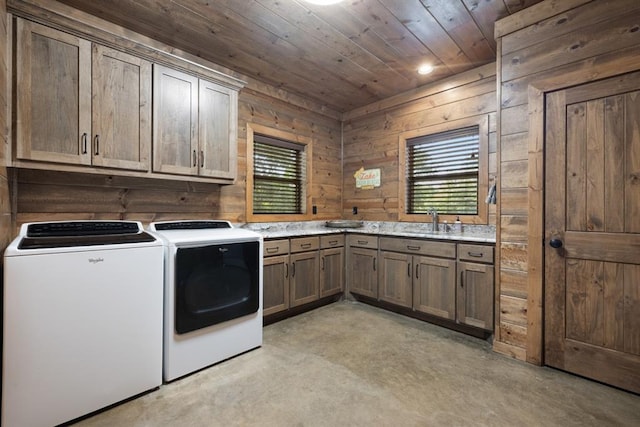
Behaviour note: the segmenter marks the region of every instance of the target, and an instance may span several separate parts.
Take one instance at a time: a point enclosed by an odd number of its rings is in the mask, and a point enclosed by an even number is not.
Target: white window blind
[[[254,134],[253,167],[253,210],[254,214],[299,214],[304,213],[305,209],[304,203],[305,199],[306,165],[305,146],[303,145],[262,135]]]
[[[478,213],[479,134],[479,126],[471,127],[418,137],[407,140],[407,168],[406,172],[407,186],[406,210],[410,214],[428,213],[432,208],[441,214],[464,215],[474,215]]]

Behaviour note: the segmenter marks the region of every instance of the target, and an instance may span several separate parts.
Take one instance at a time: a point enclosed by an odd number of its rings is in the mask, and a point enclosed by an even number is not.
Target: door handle
[[[554,238],[549,241],[549,244],[552,248],[557,249],[561,248],[563,245],[563,244],[562,240]]]

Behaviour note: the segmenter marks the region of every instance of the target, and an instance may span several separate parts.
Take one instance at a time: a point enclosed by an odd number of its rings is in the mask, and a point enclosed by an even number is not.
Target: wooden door
[[[32,22],[17,19],[16,58],[16,158],[21,159],[74,164],[91,164],[90,146],[91,132],[91,43],[72,35]]]
[[[153,171],[189,175],[197,175],[199,162],[198,133],[198,78],[182,72],[154,64],[153,69],[154,76],[153,91]]]
[[[342,292],[344,288],[344,248],[340,247],[341,248],[331,248],[321,250],[320,257],[320,298],[336,294]]]
[[[237,105],[237,92],[211,82],[200,79],[199,84],[199,174],[205,176],[234,179],[236,175],[237,153],[237,115],[235,105]]]
[[[418,311],[443,318],[453,320],[455,319],[456,311],[456,261],[452,260],[415,256],[414,258],[417,265],[416,272],[416,279],[414,290],[413,308]]]
[[[463,262],[458,262],[458,285],[456,293],[457,302],[456,306],[457,318],[458,322],[464,324],[488,330],[493,330],[494,324],[494,265]]]
[[[546,109],[547,117],[545,171],[545,362],[549,365],[636,392],[640,392],[640,73],[634,73],[549,94]]]
[[[290,308],[318,300],[319,296],[319,255],[318,251],[290,254],[291,268],[290,291]]]
[[[346,271],[347,279],[347,285],[351,293],[373,298],[378,298],[378,283],[377,260],[377,250],[357,247],[350,247],[348,253],[348,266]]]
[[[277,256],[265,257],[263,261],[263,316],[265,316],[285,310],[289,308],[289,255]]]
[[[92,165],[125,169],[148,171],[151,149],[151,63],[128,54],[94,44],[92,59],[92,94],[93,98],[92,109]]]
[[[413,284],[412,280],[413,274],[412,259],[412,255],[392,252],[382,251],[380,254],[380,276],[379,280],[380,286],[379,299],[388,302],[398,305],[410,308],[412,307],[413,291]]]

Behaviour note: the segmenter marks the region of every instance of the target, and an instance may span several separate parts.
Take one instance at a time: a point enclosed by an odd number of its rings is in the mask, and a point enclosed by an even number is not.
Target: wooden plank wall
[[[395,97],[390,98],[349,113],[345,116],[343,135],[344,140],[343,185],[344,202],[342,214],[344,218],[353,218],[352,207],[358,207],[358,213],[355,218],[372,221],[398,221],[398,143],[400,133],[476,116],[489,115],[489,183],[493,184],[497,173],[496,150],[496,69],[495,62],[484,66]],[[381,168],[381,186],[374,189],[356,189],[353,174],[362,167],[366,169]],[[496,224],[495,205],[491,205],[489,212],[489,224]]]
[[[7,169],[4,167],[6,155],[8,123],[7,111],[7,103],[8,101],[6,88],[8,83],[7,78],[7,27],[6,0],[0,0],[0,89],[0,130],[0,251],[6,247],[13,235],[11,224],[11,202]]]
[[[497,236],[499,271],[497,277],[499,292],[499,322],[494,343],[495,350],[532,363],[542,363],[542,346],[543,310],[542,303],[544,270],[543,261],[543,169],[542,162],[544,126],[544,92],[563,88],[631,71],[638,68],[640,49],[640,3],[635,0],[569,0],[562,2],[547,0],[496,23],[496,36],[498,43],[498,76],[500,97],[499,114],[499,174],[501,178],[498,209],[499,225]]]

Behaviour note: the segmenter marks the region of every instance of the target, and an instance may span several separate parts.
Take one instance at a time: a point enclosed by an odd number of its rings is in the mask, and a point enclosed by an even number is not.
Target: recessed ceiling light
[[[434,69],[432,65],[428,64],[422,64],[418,69],[418,73],[421,75],[425,75],[431,73]]]
[[[342,1],[343,0],[303,0],[306,1],[308,3],[319,5],[330,5],[338,3]]]

